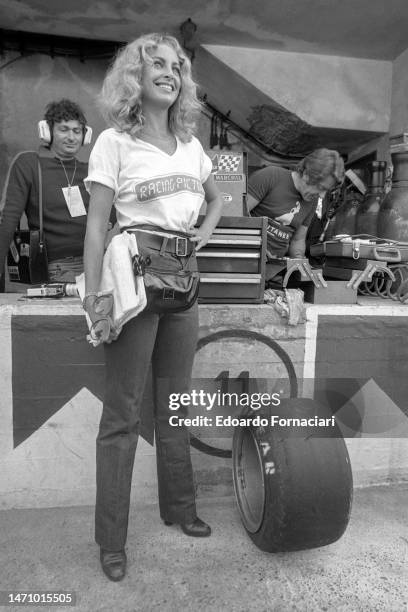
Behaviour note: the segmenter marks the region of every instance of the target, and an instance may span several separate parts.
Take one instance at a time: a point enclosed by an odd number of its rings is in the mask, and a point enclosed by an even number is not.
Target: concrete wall
[[[408,48],[394,60],[392,64],[392,92],[390,104],[390,123],[388,133],[383,137],[374,139],[368,143],[358,147],[349,154],[349,161],[352,161],[375,151],[377,155],[377,160],[385,160],[390,162],[389,137],[397,135],[408,131]]]
[[[10,163],[16,153],[23,150],[34,150],[38,147],[37,124],[43,117],[45,106],[50,101],[67,97],[80,104],[90,125],[93,129],[93,141],[106,126],[97,108],[96,101],[108,64],[108,60],[87,60],[83,63],[74,58],[51,57],[46,55],[35,54],[18,59],[0,71],[0,192]],[[205,149],[209,149],[210,129],[210,119],[203,114],[199,120],[197,134]],[[251,163],[255,165],[262,165],[262,159],[252,146]],[[243,150],[244,147],[239,138],[230,135],[229,140],[237,150]],[[16,54],[8,53],[3,57],[2,66],[18,57]],[[91,147],[84,147],[78,156],[84,160],[88,159]]]
[[[43,116],[45,107],[48,102],[66,97],[80,104],[90,125],[94,128],[96,136],[103,128],[103,121],[95,105],[95,99],[99,91],[107,65],[107,60],[88,60],[82,64],[78,59],[57,57],[53,59],[47,55],[35,54],[20,58],[0,71],[0,186],[4,179],[9,163],[16,153],[23,150],[30,150],[38,148],[37,123]],[[85,160],[89,157],[89,147],[84,147],[81,152],[80,157]],[[8,53],[3,58],[2,65],[18,56]]]
[[[206,53],[212,54],[220,72],[224,64],[231,76],[235,71],[237,83],[244,97],[237,95],[236,87],[225,86],[222,91],[223,102],[219,105],[224,112],[232,108],[233,116],[246,120],[240,105],[249,111],[251,105],[245,97],[247,91],[263,93],[258,103],[271,99],[315,125],[329,125],[343,129],[359,128],[396,134],[408,129],[408,49],[393,62],[274,51],[259,49],[206,45]],[[107,60],[86,60],[83,64],[76,58],[50,57],[46,55],[36,54],[17,59],[16,53],[7,52],[3,57],[2,66],[15,59],[12,63],[0,71],[0,185],[3,180],[10,161],[17,151],[36,148],[38,144],[36,124],[43,115],[45,105],[51,100],[69,96],[82,106],[96,136],[104,127],[103,121],[95,105],[95,99],[99,90],[108,64]],[[377,149],[379,159],[385,159],[388,142],[383,137],[357,147],[351,154],[352,159]],[[209,121],[202,117],[198,134],[206,148],[209,140]],[[86,160],[90,149],[85,147],[80,156]],[[208,90],[209,96],[217,100],[218,93]],[[207,78],[209,89],[214,75],[209,74]],[[205,87],[204,76],[200,74],[200,79]],[[252,85],[243,86],[246,80]],[[243,148],[237,142],[236,149]]]
[[[205,49],[278,104],[313,126],[346,129],[366,130],[370,132],[387,132],[389,127],[392,78],[392,63],[354,58],[282,52],[271,50],[214,45],[205,45]],[[225,93],[228,97],[228,86]]]
[[[95,488],[95,439],[100,416],[103,387],[103,348],[93,349],[85,342],[85,322],[79,300],[17,301],[17,296],[5,293],[0,300],[0,344],[2,351],[0,362],[0,508],[93,504]],[[196,388],[203,388],[203,379],[213,379],[223,372],[233,379],[246,369],[251,376],[281,378],[285,397],[290,388],[287,368],[278,353],[263,343],[240,335],[243,328],[267,337],[274,337],[293,368],[296,377],[301,378],[303,366],[304,326],[297,328],[282,325],[280,317],[272,308],[250,305],[230,306],[200,306],[200,334],[202,338],[227,329],[237,330],[236,337],[216,339],[198,350],[192,375],[199,380]],[[192,450],[199,496],[218,496],[232,493],[231,460]],[[157,497],[155,451],[146,441],[140,439],[134,477],[133,495],[140,501],[154,501]],[[192,433],[216,450],[231,449],[230,430],[213,437],[201,428],[192,428]]]
[[[408,480],[408,418],[396,405],[403,406],[389,382],[394,370],[400,385],[408,351],[401,329],[405,329],[407,322],[406,307],[378,300],[376,306],[308,306],[306,324],[290,327],[270,305],[200,305],[200,337],[202,341],[194,362],[195,389],[202,389],[224,372],[231,384],[244,370],[257,379],[262,391],[282,391],[282,398],[294,393],[296,381],[302,394],[307,396],[310,385],[302,383],[302,376],[310,383],[322,376],[360,377],[368,380],[341,408],[341,428],[360,414],[364,436],[360,437],[348,430],[345,435],[353,435],[347,440],[356,487]],[[0,300],[0,497],[0,508],[93,504],[95,491],[95,442],[103,393],[103,350],[91,348],[84,340],[85,322],[79,301],[74,299],[29,301],[6,293]],[[232,495],[231,460],[192,449],[198,497]],[[143,503],[156,501],[155,449],[140,439],[134,475],[133,499]],[[214,451],[231,449],[232,428],[214,433],[213,428],[192,427],[191,432]],[[378,432],[377,418],[386,413],[386,427]],[[235,335],[227,338],[223,332],[233,330]],[[398,393],[406,399],[406,389],[401,388]]]
[[[393,83],[391,109],[391,114],[390,135],[396,135],[408,131],[408,49],[397,57],[393,63]]]
[[[408,124],[408,69],[408,50],[398,57],[394,63],[377,61],[293,53],[212,45],[206,47],[206,53],[210,52],[221,73],[223,64],[231,75],[236,74],[237,83],[243,95],[237,95],[236,87],[224,87],[222,93],[222,104],[217,104],[223,112],[232,109],[234,118],[238,116],[245,122],[242,105],[249,111],[251,106],[244,94],[250,92],[264,93],[257,103],[268,101],[268,96],[309,121],[323,126],[329,120],[334,127],[351,128],[358,123],[360,129],[387,131],[391,114],[390,133],[401,133]],[[17,55],[9,52],[4,55],[2,65],[17,59],[0,71],[0,186],[3,181],[10,161],[18,151],[36,148],[38,143],[36,126],[48,101],[65,97],[71,98],[81,105],[96,136],[105,127],[95,103],[107,66],[108,60],[86,60],[83,64],[76,58],[50,57],[46,55],[36,54],[16,59]],[[359,147],[351,154],[351,158],[360,156],[377,149],[379,159],[385,159],[388,145],[387,138],[379,138]],[[204,146],[208,148],[210,128],[209,120],[203,116],[200,121],[198,135]],[[209,97],[217,100],[218,93],[210,91],[214,75],[209,74],[205,83],[205,75],[198,74],[201,82],[208,85]],[[90,148],[86,147],[81,152],[82,159],[88,159]],[[230,137],[238,150],[243,146],[236,137]],[[254,152],[255,165],[262,162],[261,158]],[[393,76],[391,101],[391,72]],[[244,85],[246,78],[250,84]],[[200,61],[197,66],[200,73]]]

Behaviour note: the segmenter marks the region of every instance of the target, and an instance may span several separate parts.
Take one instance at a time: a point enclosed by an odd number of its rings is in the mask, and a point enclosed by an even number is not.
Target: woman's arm
[[[207,205],[207,211],[204,220],[199,228],[194,228],[191,232],[190,240],[197,243],[196,247],[196,251],[200,250],[208,241],[221,216],[223,203],[212,173],[203,185]]]
[[[113,202],[114,192],[112,189],[99,183],[94,182],[91,187],[91,191],[84,248],[85,295],[96,294],[99,290],[105,241],[110,214]]]

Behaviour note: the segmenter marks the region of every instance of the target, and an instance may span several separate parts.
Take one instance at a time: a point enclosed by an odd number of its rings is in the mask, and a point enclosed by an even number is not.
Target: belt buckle
[[[176,237],[176,255],[180,257],[184,257],[187,256],[187,238],[183,237]]]

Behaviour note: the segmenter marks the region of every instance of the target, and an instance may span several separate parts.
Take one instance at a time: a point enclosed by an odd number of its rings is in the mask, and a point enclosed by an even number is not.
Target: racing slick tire
[[[349,455],[342,435],[329,410],[310,398],[288,398],[281,400],[280,406],[273,409],[280,422],[270,426],[271,414],[262,414],[264,426],[255,426],[255,421],[248,426],[237,426],[234,431],[232,451],[234,489],[242,522],[250,538],[260,550],[271,552],[295,551],[324,546],[333,543],[341,537],[347,527],[351,510],[353,485]],[[323,418],[331,424],[327,426],[308,425],[304,426],[285,426],[289,418],[309,419],[315,424],[317,418]]]

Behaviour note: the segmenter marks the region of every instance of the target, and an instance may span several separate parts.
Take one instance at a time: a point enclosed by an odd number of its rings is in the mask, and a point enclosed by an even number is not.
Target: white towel
[[[113,311],[111,316],[113,324],[112,339],[118,336],[124,324],[145,308],[146,304],[146,294],[142,275],[135,277],[133,270],[132,261],[133,256],[138,254],[136,238],[134,233],[124,232],[113,237],[104,255],[102,269],[101,280],[98,295],[113,294]],[[78,293],[83,301],[85,294],[85,282],[84,273],[76,278]],[[88,315],[86,314],[89,329],[92,324]],[[91,342],[96,346],[98,342]]]

